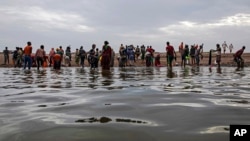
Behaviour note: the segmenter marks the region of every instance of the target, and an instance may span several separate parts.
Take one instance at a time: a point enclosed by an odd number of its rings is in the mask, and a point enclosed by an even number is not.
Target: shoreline
[[[237,67],[236,63],[233,60],[233,53],[225,53],[227,54],[222,54],[221,59],[221,67]],[[9,58],[10,63],[9,65],[5,65],[4,62],[4,57],[3,53],[0,53],[0,67],[8,67],[6,68],[14,67],[12,59],[12,54],[10,54]],[[203,54],[203,58],[200,62],[200,66],[205,67],[203,66],[208,66],[209,68],[208,61],[209,57],[209,53],[208,52],[204,52]],[[245,63],[244,62],[244,67],[250,67],[250,53],[243,53],[242,58],[244,59]],[[155,55],[159,53],[160,53],[161,59],[160,58],[161,66],[162,67],[166,67],[166,57],[165,53],[160,52],[156,52]],[[146,66],[145,59],[143,64],[141,59],[137,60],[136,61],[132,67],[145,67]],[[177,51],[177,60],[175,61],[173,61],[173,66],[177,66],[181,67],[181,57],[179,53]],[[72,55],[71,67],[78,67],[78,66],[75,62],[75,55],[73,52]],[[117,57],[120,56],[116,53],[114,61],[114,67],[119,67]],[[216,54],[213,54],[212,57],[212,66],[215,67],[216,65],[214,62],[216,58]],[[85,60],[85,67],[89,67],[87,60]],[[125,66],[127,67],[131,67],[132,66]],[[62,67],[65,67],[63,64]],[[100,64],[99,62],[99,66],[100,68]],[[188,65],[186,66],[190,66],[192,65]],[[150,67],[154,67],[156,66],[152,66]],[[64,64],[64,63],[65,62],[61,63]]]

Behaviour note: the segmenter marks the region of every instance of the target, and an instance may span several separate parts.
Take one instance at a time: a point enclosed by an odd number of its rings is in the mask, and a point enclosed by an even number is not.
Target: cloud
[[[25,27],[34,30],[43,31],[47,31],[55,29],[66,30],[74,31],[79,32],[91,32],[95,29],[84,24],[86,20],[84,18],[77,14],[68,12],[67,13],[63,11],[50,11],[37,6],[33,6],[31,7],[1,7],[1,10],[0,10],[2,14],[0,14],[1,17],[8,17],[8,21],[0,21],[0,22],[11,23],[16,23],[20,24]]]
[[[250,14],[240,13],[238,14],[234,14],[236,15],[226,17],[214,22],[203,23],[199,22],[185,21],[181,21],[176,24],[173,24],[166,26],[158,28],[161,31],[165,32],[169,34],[175,35],[179,35],[183,34],[184,31],[185,33],[186,34],[193,35],[192,33],[194,33],[205,31],[210,31],[214,29],[226,27],[232,26],[230,27],[241,27],[250,26]],[[193,32],[191,33],[188,32]]]

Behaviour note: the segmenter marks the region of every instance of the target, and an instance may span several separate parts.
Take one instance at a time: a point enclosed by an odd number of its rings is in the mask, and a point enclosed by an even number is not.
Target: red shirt
[[[171,56],[174,56],[174,47],[170,45],[166,47],[167,54]]]
[[[26,46],[24,49],[24,55],[31,55],[32,51],[32,46]]]
[[[146,51],[150,52],[152,54],[153,53],[153,49],[152,48],[148,48]]]

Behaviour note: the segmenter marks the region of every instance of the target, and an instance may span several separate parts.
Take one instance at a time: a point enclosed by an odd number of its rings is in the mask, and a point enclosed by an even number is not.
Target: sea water
[[[18,68],[0,68],[0,141],[93,141],[167,141],[192,141],[196,140],[209,141],[229,141],[229,124],[250,124],[250,68],[245,68],[239,71],[234,68],[226,67],[221,69],[204,67],[196,68],[188,67],[184,69],[177,67],[170,69],[164,67],[158,68],[135,67],[128,68],[113,68],[109,71],[95,70],[76,68],[63,68],[58,71],[48,68],[37,71],[35,67],[30,71],[25,71]]]

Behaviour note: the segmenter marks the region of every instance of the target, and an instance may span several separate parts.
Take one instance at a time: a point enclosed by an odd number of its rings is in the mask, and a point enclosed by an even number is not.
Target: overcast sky
[[[108,40],[117,53],[120,44],[146,45],[150,45],[158,51],[165,51],[166,41],[169,41],[177,49],[182,40],[185,44],[199,44],[204,43],[205,51],[215,47],[216,43],[222,44],[225,40],[229,46],[231,42],[235,47],[234,51],[240,48],[244,45],[247,47],[246,51],[250,53],[250,0],[156,0],[0,0],[0,46],[3,50],[6,45],[10,50],[17,46],[25,46],[27,41],[31,41],[35,50],[43,43],[47,51],[52,47],[57,47],[61,45],[65,48],[66,46],[71,45],[73,51],[83,45],[86,50],[90,50],[91,44],[95,43],[99,49],[105,40]]]

